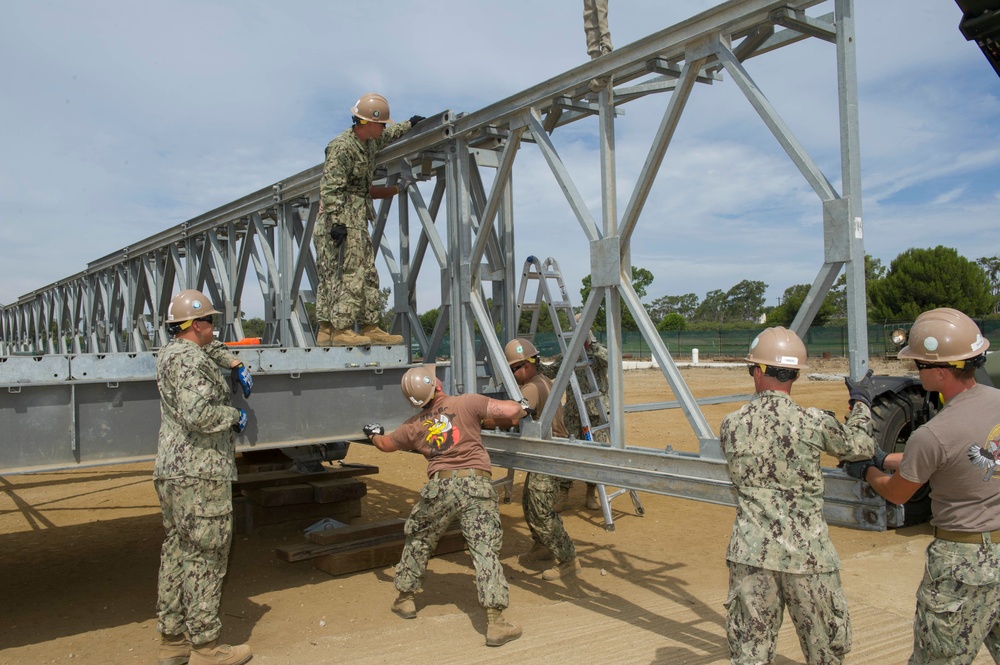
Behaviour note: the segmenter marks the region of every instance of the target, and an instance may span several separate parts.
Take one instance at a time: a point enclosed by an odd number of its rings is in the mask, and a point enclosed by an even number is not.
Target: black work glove
[[[887,454],[881,449],[876,447],[872,460],[874,464],[880,471],[884,472],[886,471],[884,465]]]
[[[852,462],[845,462],[841,464],[842,468],[849,476],[862,480],[866,480],[866,474],[868,470],[873,467],[879,468],[874,458]]]
[[[370,423],[363,426],[363,431],[370,441],[374,435],[384,435],[384,428],[381,424],[377,423]]]
[[[412,129],[416,127],[416,125],[426,119],[424,116],[417,115],[413,115],[409,120]]]
[[[849,376],[845,378],[845,384],[849,391],[849,405],[853,408],[855,402],[861,402],[871,407],[872,400],[874,395],[874,385],[872,380],[873,370],[869,369],[864,377],[855,382]]]
[[[232,392],[235,393],[238,387],[241,387],[245,398],[249,397],[252,391],[253,385],[253,380],[249,371],[242,362],[231,368],[231,376]]]
[[[242,409],[239,409],[240,416],[237,422],[232,425],[232,430],[237,433],[241,433],[245,430],[248,420],[248,415],[246,411]]]
[[[529,406],[529,404],[526,398],[522,398],[518,403],[525,412],[527,416],[533,418],[537,413],[537,411]]]
[[[331,226],[330,235],[335,247],[339,248],[347,237],[348,233],[346,225],[342,224],[335,224]]]

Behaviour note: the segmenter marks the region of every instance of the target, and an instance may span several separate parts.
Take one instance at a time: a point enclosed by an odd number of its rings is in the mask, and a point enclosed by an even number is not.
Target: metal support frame
[[[498,329],[501,340],[516,333],[513,179],[518,155],[533,149],[545,159],[590,247],[592,291],[582,310],[580,333],[567,340],[567,355],[576,357],[603,301],[605,306],[610,363],[611,447],[553,441],[548,434],[555,407],[554,401],[517,436],[488,436],[494,463],[618,486],[729,503],[718,441],[631,285],[630,244],[687,102],[698,86],[733,80],[819,198],[823,222],[824,262],[792,327],[803,334],[840,270],[846,268],[852,376],[861,376],[867,364],[853,0],[731,0],[470,114],[444,112],[380,153],[380,178],[391,185],[401,172],[433,185],[429,200],[423,199],[429,185],[408,188],[406,197],[381,202],[373,240],[392,278],[396,324],[430,358],[441,354],[446,333],[451,341],[451,392],[500,391],[520,397],[496,336],[477,332]],[[5,359],[23,353],[53,356],[149,354],[167,341],[161,314],[175,288],[203,289],[224,312],[223,341],[242,338],[239,316],[247,284],[256,284],[264,303],[265,346],[307,350],[314,343],[303,306],[312,299],[318,274],[310,242],[318,210],[320,165],[95,261],[82,272],[28,294],[0,311],[0,356]],[[762,53],[778,51],[808,38],[832,42],[831,55],[837,61],[843,191],[838,193],[751,77],[745,62]],[[626,443],[623,375],[621,371],[621,302],[631,312],[699,442],[699,455],[678,455],[667,442],[641,449]],[[663,117],[621,216],[616,198],[615,127],[618,108],[634,99],[665,93]],[[600,147],[602,199],[599,221],[594,219],[551,137],[568,123],[594,123]],[[862,485],[833,470],[827,478],[829,521],[880,530],[897,518],[878,497],[863,496]],[[414,285],[426,259],[435,263],[442,280],[439,303],[417,303]],[[437,326],[428,338],[419,325],[418,308],[441,307]],[[0,381],[0,390],[23,397],[33,389],[17,378]],[[555,380],[554,394],[564,393],[571,371],[564,368]],[[833,2],[833,15],[812,16],[806,10]],[[587,85],[595,78],[608,81],[595,100]],[[18,407],[0,398],[0,419]],[[387,224],[392,206],[397,207],[398,229]],[[487,168],[494,172],[488,193],[481,172]],[[4,451],[0,450],[0,472],[12,467]],[[840,501],[850,510],[830,508]]]

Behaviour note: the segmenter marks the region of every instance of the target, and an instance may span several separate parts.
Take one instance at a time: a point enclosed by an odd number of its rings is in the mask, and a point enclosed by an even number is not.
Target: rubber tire
[[[919,387],[909,387],[897,393],[888,392],[876,397],[872,407],[876,444],[885,453],[902,452],[910,435],[915,428],[909,415],[919,413],[923,409],[925,394]],[[929,484],[924,484],[904,506],[904,527],[928,522],[932,515]]]

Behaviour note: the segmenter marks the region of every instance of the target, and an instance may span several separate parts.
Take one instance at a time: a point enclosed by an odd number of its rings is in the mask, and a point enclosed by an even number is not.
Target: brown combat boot
[[[413,592],[400,592],[397,598],[391,606],[391,610],[400,617],[406,619],[412,619],[417,617],[415,602],[415,598]]]
[[[547,581],[552,581],[562,579],[569,577],[575,576],[582,571],[582,567],[577,558],[575,557],[564,562],[557,562],[557,565],[543,572],[542,578]]]
[[[549,560],[554,559],[554,555],[548,547],[539,542],[533,542],[532,547],[526,552],[519,556],[519,561],[522,563],[530,563],[538,561]]]
[[[362,328],[362,334],[370,339],[372,343],[379,345],[393,345],[402,344],[403,340],[402,335],[393,335],[381,330],[378,326],[372,325],[367,325]]]
[[[486,646],[500,646],[508,642],[518,639],[522,634],[522,629],[506,620],[503,616],[501,609],[493,608],[487,608],[487,629]]]
[[[553,505],[553,510],[558,513],[563,511],[569,507],[569,495],[570,491],[569,487],[560,487]]]
[[[247,644],[232,646],[218,643],[217,639],[204,644],[194,646],[187,665],[243,665],[252,659],[252,654]]]
[[[599,510],[601,507],[597,492],[596,485],[587,483],[586,490],[585,507],[590,510]]]
[[[331,345],[338,347],[370,346],[372,341],[369,337],[357,334],[352,328],[334,330],[331,334]]]
[[[186,665],[189,661],[189,656],[192,649],[192,644],[185,634],[176,635],[161,634],[161,640],[158,652],[158,658],[157,665]]]
[[[329,321],[319,321],[316,337],[316,347],[331,347],[332,339],[333,328]]]

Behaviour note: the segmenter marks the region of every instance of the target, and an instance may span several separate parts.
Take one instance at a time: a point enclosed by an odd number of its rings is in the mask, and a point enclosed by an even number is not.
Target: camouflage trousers
[[[560,516],[553,508],[558,490],[559,479],[548,475],[533,473],[527,473],[525,480],[522,498],[523,511],[534,541],[546,546],[559,561],[566,561],[576,557],[575,545],[566,532]]]
[[[996,663],[1000,663],[1000,544],[993,543],[979,544],[958,543],[935,539],[928,546],[924,576],[918,589],[914,625],[914,650],[909,661],[910,665],[947,664],[952,665],[972,663],[984,642]]]
[[[395,569],[394,587],[401,592],[414,592],[419,590],[428,562],[442,535],[456,518],[468,545],[475,572],[479,603],[485,608],[506,609],[509,601],[509,589],[499,558],[503,537],[496,492],[489,478],[474,476],[431,480],[420,490],[420,498],[408,517],[404,529],[406,539],[401,558]]]
[[[187,633],[193,644],[200,644],[216,639],[222,629],[219,614],[223,580],[226,573],[232,535],[232,501],[230,480],[182,479],[155,479],[154,484],[160,502],[166,537],[161,549],[157,602],[158,629],[161,634],[176,635]]]
[[[796,630],[802,651],[809,665],[840,664],[851,648],[851,630],[846,598],[841,586],[839,572],[804,574],[784,573],[727,561],[729,567],[730,589],[725,605],[727,609],[727,632],[731,661],[735,665],[770,663],[774,660],[776,640],[786,606]]]
[[[335,330],[353,328],[356,321],[362,326],[378,324],[380,319],[379,280],[375,266],[372,242],[366,227],[348,227],[348,234],[340,247],[335,247],[324,224],[325,232],[320,233],[319,226],[314,239],[317,256],[316,316],[318,321],[328,321]]]

